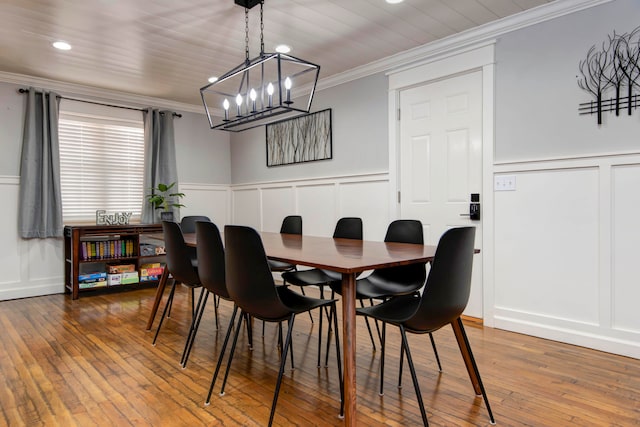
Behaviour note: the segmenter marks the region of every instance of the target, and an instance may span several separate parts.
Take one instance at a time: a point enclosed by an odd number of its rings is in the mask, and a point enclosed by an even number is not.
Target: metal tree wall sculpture
[[[585,59],[579,62],[579,70],[582,76],[578,78],[578,86],[593,96],[596,100],[579,104],[579,115],[597,114],[597,124],[602,125],[602,115],[603,111],[615,112],[616,116],[620,116],[620,111],[626,109],[628,115],[632,115],[632,111],[640,106],[640,93],[636,93],[640,87],[640,26],[631,32],[620,35],[613,32],[602,45],[602,50],[597,50],[595,45],[590,48]],[[621,96],[625,88],[627,96]]]

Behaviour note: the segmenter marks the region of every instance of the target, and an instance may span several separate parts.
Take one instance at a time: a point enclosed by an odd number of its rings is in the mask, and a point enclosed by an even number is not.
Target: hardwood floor
[[[219,380],[210,406],[203,405],[231,310],[229,303],[220,302],[221,329],[215,330],[212,303],[206,313],[186,370],[180,368],[179,361],[190,318],[186,289],[177,292],[171,319],[166,321],[155,348],[151,344],[153,333],[144,330],[155,290],[149,289],[123,293],[84,296],[74,302],[67,294],[0,302],[0,402],[1,408],[0,425],[19,426],[124,426],[266,425],[278,370],[277,329],[269,324],[263,339],[260,321],[254,325],[254,350],[248,351],[245,331],[241,333],[225,396],[218,396]],[[640,361],[467,323],[467,332],[499,426],[640,426]],[[439,373],[426,335],[409,337],[431,426],[489,426],[489,419],[482,398],[475,397],[450,327],[434,333],[444,371]],[[296,369],[286,371],[275,417],[275,425],[343,425],[338,417],[339,399],[335,355],[332,351],[328,368],[316,368],[317,326],[304,314],[296,319],[294,345]],[[357,347],[358,423],[365,426],[403,426],[422,424],[409,373],[406,367],[401,390],[396,387],[400,336],[394,328],[388,328],[385,396],[377,396],[379,355],[372,350],[363,321],[359,318]]]

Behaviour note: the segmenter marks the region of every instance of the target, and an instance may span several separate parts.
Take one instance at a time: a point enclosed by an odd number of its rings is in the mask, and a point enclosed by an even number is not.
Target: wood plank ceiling
[[[209,76],[220,75],[244,61],[244,9],[228,0],[4,0],[0,4],[0,71],[14,73],[142,95],[191,104],[200,104],[198,89],[206,83]],[[548,3],[553,0],[409,0],[393,5],[381,0],[266,0],[264,8],[265,51],[272,52],[278,43],[291,45],[291,54],[321,65],[321,79],[460,32]],[[259,7],[250,10],[250,57],[259,54]],[[55,40],[64,40],[72,45],[72,51],[59,51],[50,46]]]

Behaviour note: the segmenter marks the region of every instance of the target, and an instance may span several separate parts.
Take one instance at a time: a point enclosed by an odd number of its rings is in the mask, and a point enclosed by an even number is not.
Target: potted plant
[[[147,195],[148,202],[152,205],[154,209],[161,209],[161,220],[173,221],[173,213],[172,208],[178,208],[186,206],[178,202],[186,194],[179,192],[171,192],[172,188],[176,185],[176,181],[169,184],[160,183],[155,187],[151,189],[151,194]]]

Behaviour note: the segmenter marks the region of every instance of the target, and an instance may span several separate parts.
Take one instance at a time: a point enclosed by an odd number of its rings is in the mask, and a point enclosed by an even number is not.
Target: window
[[[63,211],[63,219],[65,223],[94,223],[96,218],[96,210],[105,210],[109,213],[118,212],[133,212],[131,220],[139,220],[143,201],[144,141],[142,112],[77,102],[63,99],[60,106],[59,134],[60,146],[61,184]]]

